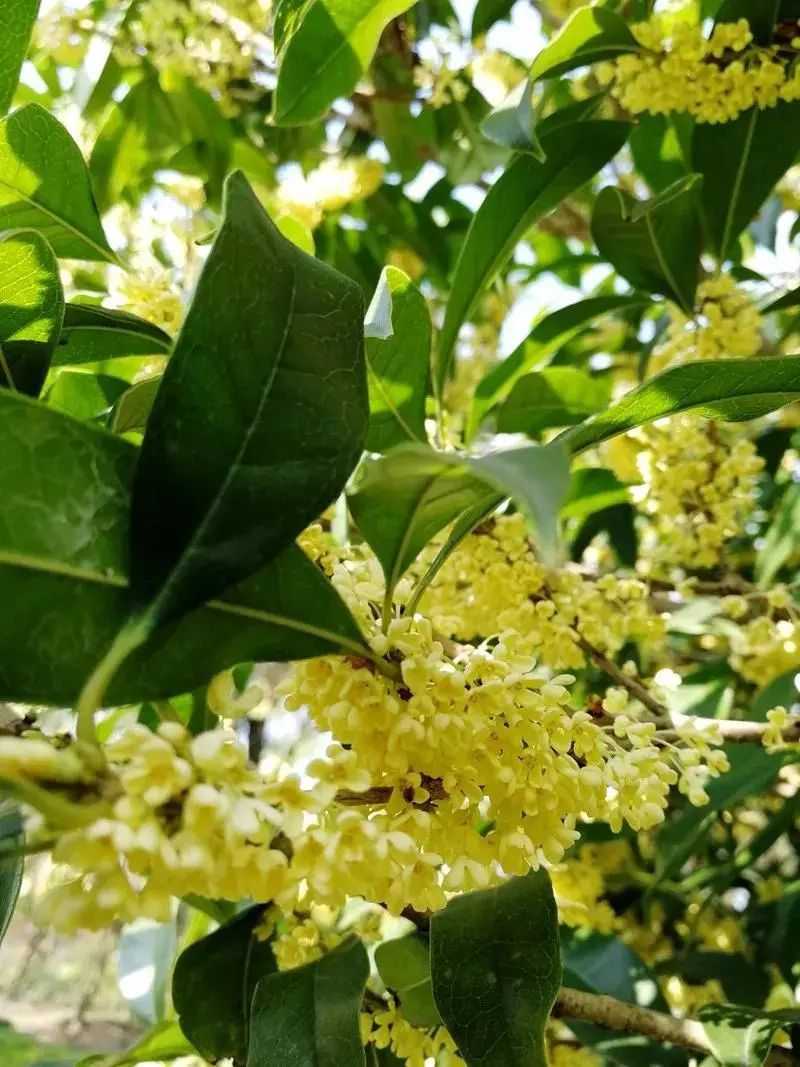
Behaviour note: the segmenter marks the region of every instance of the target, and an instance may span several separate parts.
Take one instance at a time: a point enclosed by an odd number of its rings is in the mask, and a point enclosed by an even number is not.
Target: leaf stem
[[[95,713],[101,706],[107,688],[116,672],[129,655],[146,640],[151,630],[150,622],[145,616],[131,618],[120,630],[106,653],[93,670],[83,687],[75,707],[77,718],[76,734],[78,739],[99,748],[95,724]]]

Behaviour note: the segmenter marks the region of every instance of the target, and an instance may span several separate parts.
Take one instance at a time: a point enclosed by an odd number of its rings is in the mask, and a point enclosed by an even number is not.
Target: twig
[[[608,656],[585,639],[581,634],[576,631],[578,645],[585,654],[612,679],[624,688],[652,713],[660,723],[669,717],[666,707],[653,697],[644,684],[638,677],[627,674],[611,660]]]
[[[664,1013],[626,1003],[606,995],[589,993],[562,986],[552,1013],[556,1017],[591,1022],[610,1029],[641,1034],[660,1042],[671,1044],[708,1054],[713,1052],[704,1028],[697,1020],[678,1019]],[[770,1067],[782,1067],[800,1062],[792,1053],[781,1049],[773,1049],[765,1062]]]

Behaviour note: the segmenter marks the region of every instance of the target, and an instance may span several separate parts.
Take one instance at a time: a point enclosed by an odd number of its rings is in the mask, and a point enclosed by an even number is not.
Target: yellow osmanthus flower
[[[391,996],[383,1008],[378,1007],[361,1013],[362,1040],[380,1049],[389,1049],[409,1067],[424,1067],[432,1060],[440,1067],[467,1067],[464,1061],[458,1054],[453,1039],[445,1027],[441,1026],[427,1031],[412,1026],[402,1014],[402,1009]]]
[[[346,159],[329,158],[306,175],[293,174],[285,178],[280,184],[272,199],[272,206],[276,214],[286,214],[298,220],[310,229],[316,229],[326,214],[370,197],[382,184],[384,173],[383,163],[367,157],[354,157]]]
[[[784,46],[755,46],[747,19],[715,25],[709,37],[704,36],[703,27],[686,21],[666,20],[657,14],[649,20],[635,25],[631,29],[642,51],[621,56],[604,68],[611,80],[611,92],[630,113],[668,114],[672,112],[687,112],[699,123],[720,123],[730,121],[748,109],[774,107],[779,101],[792,101],[800,98],[800,72],[791,61],[800,33]]]
[[[731,632],[730,639],[731,656],[730,661],[734,669],[746,680],[760,686],[765,685],[789,671],[800,669],[800,624],[794,611],[787,617],[774,617],[770,613],[740,624]]]
[[[590,1049],[584,1048],[574,1048],[576,1046],[555,1042],[548,1046],[548,1061],[551,1067],[602,1067],[604,1060]]]
[[[503,101],[510,91],[522,81],[525,75],[523,66],[506,53],[497,51],[481,51],[475,56],[470,65],[473,84],[492,106],[497,106]]]

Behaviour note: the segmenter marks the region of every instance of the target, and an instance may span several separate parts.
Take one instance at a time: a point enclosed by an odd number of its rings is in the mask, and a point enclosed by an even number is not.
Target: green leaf
[[[611,380],[594,378],[585,372],[572,367],[550,367],[521,377],[517,380],[509,395],[497,411],[497,428],[499,432],[521,432],[533,436],[548,428],[569,426],[581,422],[588,416],[602,410],[608,405]]]
[[[128,532],[130,521],[130,488],[138,450],[123,439],[86,425],[21,395],[0,390],[0,454],[14,461],[0,464],[0,498],[9,521],[0,525],[0,587],[4,591],[0,613],[0,699],[64,706],[72,704],[90,672],[130,613],[131,602],[127,587]],[[109,701],[118,704],[160,699],[196,689],[219,671],[240,662],[279,661],[331,653],[344,646],[363,655],[364,645],[355,623],[330,583],[300,549],[291,545],[272,563],[216,601],[161,629],[124,664],[109,690]]]
[[[39,231],[49,242],[57,256],[91,260],[118,261],[104,234],[93,196],[85,163],[78,147],[64,127],[39,104],[29,104],[15,111],[0,123],[0,229],[33,229]]]
[[[506,99],[482,123],[481,130],[487,138],[497,144],[522,152],[530,152],[539,160],[545,159],[540,142],[535,131],[535,120],[532,100],[533,90],[533,80],[527,79],[511,91]]]
[[[168,354],[172,345],[172,340],[167,333],[143,319],[124,311],[96,306],[68,303],[65,309],[62,331],[53,359],[54,366],[74,365],[134,357],[143,357]]]
[[[417,932],[408,936],[387,941],[379,945],[375,953],[375,962],[382,980],[389,989],[396,993],[400,1001],[404,1018],[413,1026],[429,1029],[440,1024],[441,1020],[433,998],[431,974],[430,951],[428,939]]]
[[[494,23],[503,19],[507,19],[510,15],[514,0],[478,0],[472,17],[471,30],[471,37],[474,39],[487,33]]]
[[[22,843],[22,822],[19,811],[10,801],[1,798],[0,803],[0,945],[5,936],[12,918],[21,887],[24,863],[23,857],[19,855],[2,858],[1,851],[13,849]]]
[[[772,300],[760,309],[762,314],[767,314],[796,307],[800,304],[800,287],[796,287],[784,292],[778,297]]]
[[[755,575],[757,582],[761,588],[768,588],[780,569],[800,546],[800,484],[792,483],[786,490],[773,521],[768,529],[756,556]]]
[[[47,241],[35,231],[21,230],[0,235],[0,384],[34,396],[38,395],[43,385],[60,332],[64,313],[64,297],[57,261]]]
[[[701,241],[699,220],[696,209],[696,192],[701,180],[697,175],[688,175],[651,200],[639,203],[622,189],[607,187],[597,196],[592,218],[592,234],[599,251],[612,265],[619,274],[637,288],[669,297],[686,311],[691,312],[699,276]]]
[[[453,898],[431,921],[431,965],[435,1002],[468,1067],[546,1067],[544,1031],[562,979],[556,906],[549,877],[543,869],[495,888]]]
[[[76,1067],[135,1067],[143,1062],[166,1061],[193,1055],[196,1051],[183,1034],[178,1024],[172,1021],[164,1021],[151,1028],[132,1046],[124,1052],[107,1055],[92,1055],[79,1061]]]
[[[612,471],[604,468],[578,468],[572,472],[570,492],[561,510],[561,518],[583,518],[600,510],[627,502],[631,499],[628,487],[620,481]]]
[[[19,79],[20,71],[28,50],[31,35],[39,7],[39,0],[5,0],[3,11],[3,47],[0,53],[0,115],[5,114],[10,107]]]
[[[685,113],[675,113],[668,115],[650,115],[645,113],[637,116],[637,121],[630,138],[630,146],[636,168],[655,192],[661,192],[685,176],[689,170],[688,161],[690,157],[693,120]]]
[[[273,558],[338,495],[358,459],[367,428],[367,393],[363,343],[363,302],[357,285],[301,251],[278,232],[239,173],[226,182],[225,214],[156,397],[140,453],[133,492],[131,588],[144,611],[145,627],[195,608]]]
[[[800,149],[800,101],[782,102],[766,110],[750,109],[731,122],[720,124],[699,124],[695,127],[692,145],[692,169],[704,177],[701,193],[702,211],[710,242],[720,262],[729,257],[735,241],[773,190],[776,183],[791,165]]]
[[[605,7],[594,5],[578,9],[534,60],[530,73],[531,80],[554,77],[579,67],[614,58],[622,54],[640,52],[641,48],[622,17]]]
[[[438,347],[438,380],[440,384],[446,379],[459,330],[482,294],[506,264],[518,242],[532,225],[552,210],[567,196],[600,170],[622,148],[630,126],[623,122],[593,120],[576,123],[543,136],[541,143],[546,159],[540,162],[529,155],[516,157],[490,190],[472,221],[457,262]]]
[[[93,373],[81,370],[65,370],[59,372],[46,394],[46,400],[49,406],[86,421],[104,420],[128,387],[128,383],[123,379],[108,375]]]
[[[297,13],[289,33],[285,36],[279,57],[278,80],[274,96],[273,119],[279,125],[290,126],[313,122],[324,117],[335,98],[349,96],[371,61],[383,29],[394,18],[404,13],[411,5],[411,0],[314,0]]]
[[[250,908],[182,952],[175,965],[172,984],[172,998],[183,1031],[204,1058],[214,1061],[229,1057],[242,1064],[247,1056],[251,1004],[257,984],[264,976],[274,973],[277,968],[270,941],[259,939],[255,932],[263,918],[265,907],[260,905]]]
[[[436,534],[467,511],[480,513],[489,511],[510,496],[532,516],[544,554],[552,557],[557,536],[557,511],[569,488],[569,470],[566,453],[547,447],[535,446],[473,458],[411,445],[397,448],[383,458],[365,464],[349,502],[353,517],[381,563],[387,582],[387,604],[398,580]]]
[[[135,1015],[152,1025],[164,1020],[167,1008],[167,992],[176,949],[176,921],[158,922],[143,917],[122,927],[117,944],[117,963],[119,991]]]
[[[770,1012],[735,1004],[717,1004],[703,1006],[699,1011],[698,1016],[708,1038],[715,1059],[721,1067],[761,1067],[767,1060],[775,1033],[780,1029],[789,1028],[800,1022],[800,1010],[789,1010]]]
[[[365,1067],[366,1060],[360,1033],[359,1012],[369,969],[368,955],[360,941],[351,938],[320,959],[299,968],[267,976],[258,983],[252,1003],[251,1032],[246,1067],[260,1067],[272,1063],[287,1067]]]
[[[366,340],[366,355],[369,378],[370,423],[365,447],[370,451],[383,452],[395,445],[412,440],[425,442],[425,401],[430,372],[432,326],[426,300],[402,271],[391,266],[383,269],[367,318],[382,311],[383,320],[379,326],[375,322]]]
[[[676,874],[708,832],[721,811],[731,811],[747,797],[762,794],[774,783],[785,760],[784,753],[769,753],[757,746],[735,744],[724,747],[730,763],[730,770],[718,778],[711,781],[706,788],[710,800],[706,806],[699,808],[688,805],[662,825],[656,838],[657,875],[659,879],[669,878]]]
[[[144,429],[154,402],[161,380],[160,376],[136,382],[119,397],[115,407],[111,427],[114,432],[120,434]]]
[[[716,361],[699,361],[667,370],[624,396],[605,411],[593,416],[578,426],[564,432],[560,438],[575,453],[643,424],[687,410],[695,410],[705,418],[733,421],[746,421],[777,409],[800,397],[800,356],[759,359],[735,359]]]

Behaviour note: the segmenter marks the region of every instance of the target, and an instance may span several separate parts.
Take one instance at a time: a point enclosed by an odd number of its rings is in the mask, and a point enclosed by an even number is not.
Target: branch
[[[596,665],[600,668],[619,685],[623,687],[645,707],[650,711],[657,720],[662,721],[668,718],[668,712],[666,707],[653,697],[642,681],[638,677],[627,674],[610,659],[607,655],[587,641],[580,633],[576,631],[578,644],[582,651],[594,661]]]
[[[695,1020],[679,1019],[664,1013],[626,1003],[606,995],[588,993],[562,986],[552,1013],[556,1017],[590,1022],[609,1029],[641,1034],[657,1041],[671,1044],[707,1054],[713,1053],[703,1025]],[[766,1061],[767,1067],[784,1067],[799,1062],[790,1052],[776,1048],[771,1051]]]

